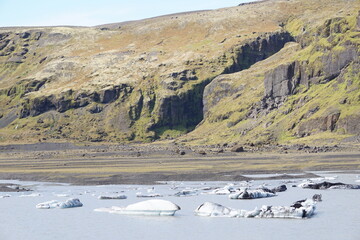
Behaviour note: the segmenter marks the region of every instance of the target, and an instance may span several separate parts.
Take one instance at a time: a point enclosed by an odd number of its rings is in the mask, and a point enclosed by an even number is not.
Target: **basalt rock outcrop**
[[[298,32],[291,29],[294,19],[290,19],[284,27],[292,33],[296,43],[286,47],[272,57],[268,59],[250,67],[249,71],[243,71],[239,73],[220,76],[216,78],[204,89],[204,107],[205,119],[204,124],[208,129],[210,125],[222,123],[222,133],[218,132],[224,136],[237,139],[236,143],[252,143],[256,142],[271,143],[282,141],[295,142],[300,142],[310,136],[325,136],[322,134],[327,132],[329,139],[321,142],[346,140],[346,135],[360,135],[356,122],[360,120],[355,110],[359,108],[358,92],[359,72],[359,44],[357,40],[359,36],[356,29],[358,16],[350,17],[336,17],[324,20],[324,22],[312,28],[309,24],[300,28]],[[263,89],[247,79],[252,79],[260,84],[259,80],[263,79]],[[203,130],[200,125],[197,134]],[[244,89],[253,93],[247,93]],[[252,101],[247,100],[252,97]]]

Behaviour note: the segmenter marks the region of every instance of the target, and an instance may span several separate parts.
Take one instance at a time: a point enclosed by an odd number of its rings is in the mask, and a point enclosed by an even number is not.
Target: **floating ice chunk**
[[[3,195],[0,195],[0,198],[7,198],[12,196],[8,194],[7,194]]]
[[[222,195],[227,195],[236,191],[234,187],[234,184],[229,184],[223,187],[224,188],[219,188],[215,189],[212,191],[207,194]]]
[[[314,194],[312,198],[314,200],[312,201],[318,202],[322,201],[322,195],[320,194]]]
[[[263,198],[276,196],[276,194],[271,192],[266,191],[262,189],[250,190],[244,189],[229,195],[229,198],[232,199],[250,199]]]
[[[216,203],[208,202],[206,202],[201,205],[195,210],[195,214],[199,216],[221,217],[230,217],[239,214],[237,210],[232,209],[221,205]]]
[[[53,200],[49,201],[37,204],[36,207],[36,208],[41,209],[46,209],[55,208],[59,207],[60,203],[60,202],[56,200]]]
[[[258,218],[295,218],[295,219],[311,217],[314,213],[315,209],[315,202],[309,199],[305,200],[299,201],[290,206],[262,206],[260,209],[256,208],[251,211],[241,210],[237,210],[226,207],[219,204],[207,202],[201,205],[195,210],[195,214],[199,216],[220,217],[218,216],[227,217],[233,217]]]
[[[20,197],[39,197],[42,195],[38,193],[33,193],[31,194],[26,194],[28,195],[24,194],[19,196]]]
[[[220,188],[216,189],[214,189],[214,190],[208,193],[208,194],[221,195],[227,195],[231,193],[228,189]]]
[[[167,200],[153,199],[154,200],[149,200],[140,202],[133,204],[131,204],[126,207],[118,207],[114,206],[110,208],[102,208],[96,209],[93,211],[104,212],[115,213],[119,214],[140,215],[166,216],[172,216],[176,213],[175,212],[181,209],[179,206]]]
[[[36,207],[36,208],[41,209],[48,209],[59,208],[63,208],[61,209],[67,208],[82,207],[83,205],[80,201],[79,199],[75,198],[73,199],[69,199],[64,202],[60,202],[56,200],[53,200],[37,204]]]
[[[154,187],[150,187],[152,188],[148,188],[147,191],[149,193],[154,193],[155,189]]]
[[[339,182],[337,183],[333,183],[324,181],[320,183],[306,182],[298,185],[298,187],[314,189],[360,189],[360,185],[347,184]]]
[[[54,196],[59,197],[69,197],[69,194],[54,194]]]
[[[329,177],[325,177],[325,180],[335,180],[339,177],[336,175],[335,176]]]
[[[174,196],[180,197],[189,196],[194,196],[198,195],[198,191],[194,189],[186,189],[182,190],[174,194]]]
[[[319,177],[315,178],[311,178],[305,181],[314,182],[319,181],[323,181],[326,179],[323,177]]]
[[[281,185],[277,187],[271,189],[271,192],[275,192],[273,193],[278,192],[283,192],[287,190],[287,189],[286,185]]]
[[[75,198],[71,199],[69,199],[64,202],[61,202],[59,206],[59,208],[63,208],[61,209],[67,208],[82,207],[83,205],[80,201],[79,199]]]
[[[150,198],[159,197],[163,197],[163,195],[157,193],[153,193],[143,194],[141,192],[137,192],[139,193],[136,193],[136,197],[141,198]]]
[[[98,199],[103,200],[119,199],[125,199],[128,197],[125,195],[112,195],[108,196],[104,195],[100,195],[99,197],[98,195]]]
[[[328,188],[331,189],[360,189],[360,185],[348,184],[341,184],[337,185],[334,185]]]

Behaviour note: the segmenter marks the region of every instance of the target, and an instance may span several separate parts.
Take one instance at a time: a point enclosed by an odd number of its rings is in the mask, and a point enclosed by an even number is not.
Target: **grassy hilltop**
[[[360,31],[360,0],[268,0],[223,9],[176,14],[137,21],[91,27],[40,27],[0,28],[0,143],[49,141],[96,142],[147,142],[165,139],[174,139],[185,144],[201,145],[231,143],[254,144],[321,144],[358,143],[360,132],[360,75],[359,71]]]

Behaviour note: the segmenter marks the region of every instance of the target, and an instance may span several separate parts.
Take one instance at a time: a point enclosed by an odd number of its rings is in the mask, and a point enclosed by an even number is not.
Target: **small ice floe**
[[[234,184],[229,184],[223,187],[224,188],[219,188],[215,189],[212,191],[207,193],[207,194],[222,195],[227,195],[232,193],[236,191],[235,187],[234,189]]]
[[[335,180],[339,177],[336,175],[334,176],[325,177],[325,180]]]
[[[106,200],[119,199],[127,199],[127,196],[125,195],[101,195],[97,197],[99,198],[98,199],[102,200]]]
[[[54,194],[56,193],[52,194],[57,197],[69,197],[69,194]]]
[[[315,209],[315,202],[309,199],[298,201],[290,206],[269,206],[263,205],[260,209],[256,208],[251,211],[243,210],[239,210],[226,207],[219,204],[215,203],[206,202],[198,207],[195,211],[195,214],[199,216],[220,217],[255,218],[293,218],[298,219],[311,217],[314,213]]]
[[[12,196],[8,194],[7,194],[3,195],[0,195],[0,198],[8,198]]]
[[[238,191],[229,195],[229,199],[250,199],[263,198],[276,196],[276,194],[272,192],[267,191],[263,189],[249,190],[245,188],[245,189]]]
[[[138,215],[161,216],[172,216],[176,213],[175,212],[181,209],[179,206],[169,201],[165,200],[157,199],[152,199],[154,200],[149,200],[140,202],[133,204],[131,204],[126,207],[118,207],[114,206],[110,208],[100,208],[93,210],[99,212],[104,212],[120,214],[133,215]]]
[[[275,193],[278,192],[283,192],[287,190],[287,189],[286,185],[281,185],[277,187],[271,189],[271,192]]]
[[[312,201],[318,202],[322,201],[322,195],[320,194],[314,194],[312,198],[314,200]]]
[[[56,200],[53,200],[37,204],[36,207],[36,208],[41,209],[46,209],[61,208],[61,209],[78,207],[82,207],[83,205],[80,201],[79,199],[75,198],[71,199],[69,199],[64,202],[60,202]]]
[[[360,183],[360,179],[356,180],[354,181]]]
[[[360,185],[349,184],[341,183],[342,182],[335,183],[327,182],[325,181],[320,183],[316,183],[309,181],[308,182],[304,182],[298,185],[298,187],[304,188],[317,189],[360,189]]]
[[[148,193],[154,193],[155,192],[155,188],[153,187],[149,188],[147,190]]]
[[[23,194],[18,197],[39,197],[42,195],[39,193],[33,193],[31,194]]]
[[[216,203],[208,202],[206,202],[201,205],[195,210],[195,214],[199,216],[218,217],[234,217],[238,215],[238,210],[235,210]]]
[[[75,198],[71,199],[66,200],[68,201],[62,202],[61,201],[59,208],[63,208],[61,209],[67,208],[82,207],[83,205],[80,201],[79,199]]]
[[[140,192],[138,192],[137,194],[136,192],[136,197],[141,198],[152,198],[159,197],[163,197],[163,195],[156,193],[150,193],[144,194]]]
[[[59,207],[60,203],[60,202],[56,200],[53,200],[49,201],[37,204],[36,207],[36,208],[41,209],[48,209],[55,208]]]
[[[195,196],[198,195],[198,191],[195,189],[185,189],[183,190],[182,190],[174,194],[174,196],[181,197]]]

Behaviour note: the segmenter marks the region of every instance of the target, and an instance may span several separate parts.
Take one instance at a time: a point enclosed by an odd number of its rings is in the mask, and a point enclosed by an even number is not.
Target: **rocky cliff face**
[[[231,142],[248,142],[275,143],[301,141],[330,133],[329,138],[338,141],[360,133],[356,123],[358,103],[357,93],[359,57],[359,29],[358,2],[350,0],[330,1],[271,0],[231,8],[166,16],[127,23],[114,24],[90,28],[9,28],[0,30],[0,141],[7,141],[52,141],[58,139],[66,139],[76,141],[152,141],[157,139],[181,137],[179,141],[190,141],[201,144]],[[326,14],[317,12],[319,8],[327,9]]]
[[[285,48],[271,59],[272,63],[267,60],[251,67],[249,72],[244,71],[240,74],[227,75],[218,77],[207,86],[204,93],[206,115],[205,124],[207,129],[212,125],[219,125],[219,121],[228,123],[221,128],[223,136],[227,139],[234,139],[238,142],[249,143],[295,143],[320,144],[344,141],[351,135],[359,135],[357,122],[360,120],[357,112],[360,106],[358,97],[359,81],[359,34],[357,28],[357,15],[350,17],[339,17],[328,19],[314,28],[302,26],[303,29],[308,28],[297,35],[293,34],[297,44]],[[263,89],[256,89],[255,85],[250,83],[245,78],[252,78],[255,82],[257,75],[259,80],[263,79]],[[193,133],[198,135],[203,131],[202,126]],[[230,108],[226,106],[231,102],[239,106]],[[285,29],[289,29],[293,20],[289,20]],[[252,96],[244,91],[245,87],[252,92]],[[253,101],[248,101],[246,97],[252,97]],[[219,142],[218,138],[214,138],[214,142]]]

